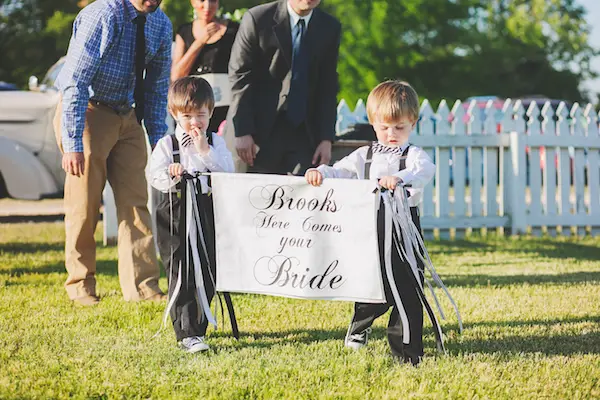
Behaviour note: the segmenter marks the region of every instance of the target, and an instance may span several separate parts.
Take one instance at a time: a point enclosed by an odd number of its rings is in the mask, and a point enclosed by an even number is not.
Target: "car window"
[[[64,64],[64,59],[61,59],[50,68],[47,73],[42,82],[42,85],[46,85],[46,87],[51,88],[55,88],[55,81],[62,68]]]

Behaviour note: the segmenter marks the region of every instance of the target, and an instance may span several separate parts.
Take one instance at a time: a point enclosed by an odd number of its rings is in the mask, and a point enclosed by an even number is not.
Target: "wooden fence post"
[[[103,191],[103,246],[115,245],[117,243],[118,225],[116,207],[113,190],[107,181]]]
[[[526,138],[525,133],[524,108],[521,101],[517,100],[513,108],[515,115],[515,130],[510,133],[512,170],[511,184],[512,188],[511,193],[511,234],[516,235],[526,233],[527,223],[526,184],[526,157],[525,142]]]

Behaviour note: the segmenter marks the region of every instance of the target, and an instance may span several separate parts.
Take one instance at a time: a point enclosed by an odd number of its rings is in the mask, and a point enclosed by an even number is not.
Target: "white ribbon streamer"
[[[194,217],[195,223],[196,221],[197,230],[199,233],[200,240],[207,264],[209,276],[210,276],[212,284],[216,289],[216,282],[212,273],[210,266],[210,261],[207,249],[206,241],[202,227],[202,220],[196,196],[194,195],[192,198]],[[193,181],[194,193],[202,193],[198,189],[198,183],[201,187],[201,181]]]
[[[161,326],[155,336],[159,334],[161,329],[165,328],[166,326],[170,311],[174,304],[178,296],[181,289],[182,283],[182,260],[180,260],[178,264],[178,276],[177,281],[175,287],[173,291],[170,295],[169,300],[167,306],[163,315],[162,322]],[[173,193],[171,185],[168,192],[169,202],[170,237],[173,238],[173,208],[172,193]],[[173,261],[174,251],[172,242],[171,240],[170,249],[170,258],[169,263],[172,271],[173,265]],[[168,281],[169,285],[171,284],[169,276]]]
[[[395,301],[395,305],[399,313],[401,319],[403,331],[403,344],[410,344],[410,332],[408,318],[403,304],[401,300],[393,274],[392,263],[391,261],[392,257],[392,208],[389,199],[384,196],[385,218],[385,222],[384,226],[385,232],[384,245],[385,251],[384,258],[386,274],[389,284],[391,290]]]
[[[460,334],[463,332],[463,328],[462,319],[456,303],[435,269],[424,244],[424,242],[417,228],[411,218],[406,217],[411,214],[407,198],[406,191],[403,187],[402,190],[395,190],[393,195],[394,203],[397,207],[394,214],[395,220],[399,220],[404,219],[405,231],[410,233],[407,236],[411,239],[412,245],[417,250],[416,252],[423,263],[425,270],[429,271],[434,282],[443,290],[453,307],[458,321]],[[445,319],[445,317],[438,300],[432,287],[429,288],[442,318]],[[408,210],[408,214],[399,212],[399,208],[403,210]],[[423,250],[423,254],[419,251],[419,248]],[[388,193],[389,198],[393,198]]]
[[[186,227],[187,229],[186,236],[189,242],[187,249],[191,249],[192,254],[196,288],[198,297],[203,313],[199,313],[201,318],[206,317],[210,323],[217,327],[217,323],[211,311],[210,306],[204,286],[204,281],[201,269],[201,262],[198,250],[197,236],[202,230],[198,231],[197,227],[193,220],[193,205],[196,200],[194,190],[194,195],[191,194],[194,187],[193,183],[189,180],[187,180],[186,207]],[[188,267],[189,265],[189,256],[188,258]]]

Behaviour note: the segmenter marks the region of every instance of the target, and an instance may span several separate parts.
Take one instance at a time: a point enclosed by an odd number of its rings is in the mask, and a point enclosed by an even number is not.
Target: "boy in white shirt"
[[[378,140],[370,146],[365,146],[358,149],[332,166],[322,165],[317,168],[309,169],[305,174],[307,182],[318,187],[325,178],[370,179],[378,180],[383,189],[394,190],[398,184],[408,185],[408,201],[411,211],[412,220],[420,231],[420,221],[417,207],[422,197],[423,188],[435,175],[435,166],[425,151],[408,143],[409,136],[419,117],[419,102],[417,94],[407,82],[387,81],[378,85],[370,94],[367,101],[367,112],[369,121],[373,126]],[[420,300],[416,281],[409,265],[401,259],[397,251],[392,251],[393,272],[403,308],[408,318],[410,337],[408,344],[403,343],[403,333],[401,319],[385,273],[382,273],[387,303],[381,304],[355,303],[355,310],[345,340],[345,345],[356,350],[365,346],[374,320],[393,307],[388,326],[387,333],[392,353],[402,361],[418,365],[423,354],[423,306]],[[383,207],[381,203],[378,215],[378,231],[380,255],[382,268],[384,264],[383,236],[385,236]],[[419,269],[423,272],[423,265],[419,261]],[[424,278],[421,273],[421,285]]]
[[[193,270],[187,270],[185,243],[181,243],[180,235],[185,232],[184,224],[185,216],[180,214],[181,200],[178,194],[180,186],[186,183],[181,181],[183,173],[208,172],[233,172],[234,168],[232,156],[223,139],[214,133],[206,132],[214,107],[214,97],[212,89],[206,80],[199,77],[189,76],[177,80],[171,84],[168,96],[169,111],[177,123],[175,134],[161,138],[152,153],[150,164],[147,170],[147,180],[155,188],[163,193],[157,207],[157,235],[159,250],[169,281],[169,302],[171,302],[178,278],[181,278],[181,287],[176,299],[170,310],[170,314],[177,339],[181,347],[191,353],[208,350],[209,346],[204,341],[208,323],[207,318],[201,315],[196,297],[196,287]],[[204,278],[204,286],[209,305],[215,291],[211,277],[215,277],[215,248],[213,203],[210,194],[210,182],[208,176],[200,176],[201,195],[197,196],[202,225],[202,229],[209,260],[200,252],[202,274]],[[182,260],[182,269],[178,267]]]

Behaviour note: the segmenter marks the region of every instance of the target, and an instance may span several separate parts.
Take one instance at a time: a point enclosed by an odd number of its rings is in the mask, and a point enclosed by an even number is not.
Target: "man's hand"
[[[244,135],[246,136],[236,137],[235,140],[235,145],[237,153],[241,160],[250,166],[253,166],[253,163],[256,156],[256,146],[254,141],[252,135]]]
[[[62,159],[62,167],[65,172],[72,175],[79,177],[84,174],[84,154],[81,152],[71,152],[67,153],[64,153]]]
[[[314,165],[328,164],[331,160],[331,151],[332,145],[331,141],[327,140],[323,140],[318,146],[313,156],[312,163]]]

